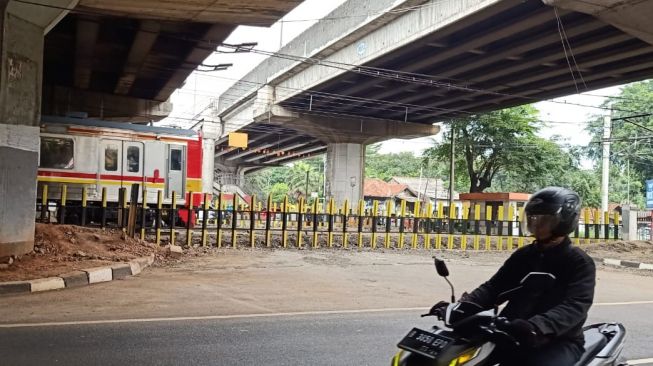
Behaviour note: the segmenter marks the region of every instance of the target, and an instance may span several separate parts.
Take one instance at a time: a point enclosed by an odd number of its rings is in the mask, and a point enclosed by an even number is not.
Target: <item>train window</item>
[[[182,169],[182,151],[179,149],[172,149],[170,153],[170,170],[175,171],[181,171]]]
[[[41,137],[40,150],[40,167],[46,168],[63,169],[74,169],[74,143],[72,139],[66,138]]]
[[[130,146],[127,150],[127,168],[128,172],[139,172],[140,168],[140,148],[135,146]]]
[[[118,169],[118,148],[114,145],[110,145],[105,147],[105,163],[104,163],[106,172],[107,171],[117,171]]]

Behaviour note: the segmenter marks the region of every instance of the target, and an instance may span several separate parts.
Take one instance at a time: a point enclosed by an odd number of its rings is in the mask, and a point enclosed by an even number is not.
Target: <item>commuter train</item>
[[[40,149],[37,181],[39,198],[42,197],[43,186],[47,185],[49,199],[59,199],[62,185],[67,185],[67,201],[78,201],[82,199],[82,188],[86,187],[88,203],[92,205],[102,201],[102,189],[106,188],[108,205],[115,205],[119,200],[119,188],[127,188],[128,192],[133,183],[140,184],[139,201],[145,188],[147,203],[157,203],[158,190],[163,191],[163,205],[171,205],[173,191],[177,199],[177,204],[186,204],[189,193],[193,192],[193,206],[201,204],[203,193],[212,193],[213,171],[202,167],[213,167],[204,160],[214,158],[213,152],[204,152],[202,133],[192,130],[158,127],[108,121],[79,118],[43,116],[40,131]]]

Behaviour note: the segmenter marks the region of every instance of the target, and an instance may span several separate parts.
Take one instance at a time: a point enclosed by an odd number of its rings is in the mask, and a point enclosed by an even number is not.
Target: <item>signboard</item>
[[[228,146],[232,147],[243,148],[247,148],[248,142],[248,134],[244,133],[231,132],[228,136]]]
[[[649,208],[653,208],[653,180],[648,180],[644,183],[646,183],[646,207]]]

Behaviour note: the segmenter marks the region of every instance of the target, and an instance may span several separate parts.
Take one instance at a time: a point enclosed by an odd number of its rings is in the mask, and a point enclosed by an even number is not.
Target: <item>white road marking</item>
[[[630,360],[628,361],[628,365],[640,365],[653,364],[653,358],[646,358],[648,359]]]
[[[431,305],[420,307],[392,308],[360,309],[293,312],[263,313],[224,315],[193,316],[181,317],[136,318],[80,321],[49,322],[33,323],[0,324],[0,328],[41,327],[54,326],[77,325],[112,324],[133,323],[168,322],[200,320],[220,320],[237,319],[260,318],[287,317],[302,316],[325,315],[337,315],[356,314],[375,313],[396,312],[427,311]],[[632,305],[653,304],[653,300],[649,301],[616,302],[602,303],[596,303],[592,306],[615,306]]]

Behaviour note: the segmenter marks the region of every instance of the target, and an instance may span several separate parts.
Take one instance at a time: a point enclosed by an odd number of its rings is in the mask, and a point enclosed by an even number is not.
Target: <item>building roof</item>
[[[437,178],[421,177],[423,178],[407,177],[392,177],[390,181],[392,183],[407,185],[412,190],[415,192],[419,192],[419,195],[423,195],[426,192],[427,197],[434,200],[439,199],[449,199],[449,193],[443,180]],[[454,199],[458,199],[458,193],[454,191]]]
[[[460,195],[460,199],[464,201],[526,201],[530,198],[530,194],[526,193],[504,192],[478,192],[474,193],[464,193]]]
[[[368,197],[391,198],[400,196],[405,197],[416,196],[416,193],[408,186],[404,184],[400,184],[385,182],[382,180],[374,178],[366,178],[364,182],[364,196]]]

